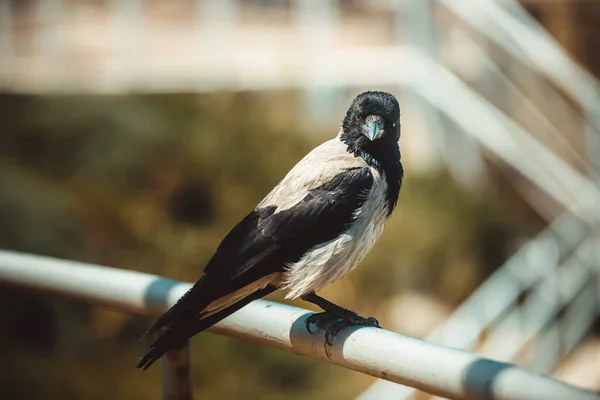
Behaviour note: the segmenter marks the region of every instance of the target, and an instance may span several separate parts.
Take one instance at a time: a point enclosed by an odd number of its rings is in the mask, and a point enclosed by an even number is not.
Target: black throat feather
[[[401,155],[396,139],[390,140],[385,137],[375,141],[371,141],[362,134],[357,127],[344,126],[343,131],[340,136],[340,140],[347,145],[347,151],[357,157],[363,158],[367,164],[377,169],[385,177],[387,185],[386,199],[388,210],[388,216],[392,213],[397,203],[404,173],[404,170],[400,160]]]

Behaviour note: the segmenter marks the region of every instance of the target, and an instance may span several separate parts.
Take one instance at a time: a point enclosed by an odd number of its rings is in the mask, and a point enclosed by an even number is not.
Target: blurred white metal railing
[[[549,373],[563,355],[567,354],[580,339],[600,312],[600,286],[599,239],[590,235],[591,228],[578,222],[569,214],[565,213],[550,224],[548,228],[536,238],[526,244],[477,289],[443,324],[428,336],[427,340],[454,348],[476,351],[504,360],[524,363],[516,357],[527,349],[527,345],[535,344],[532,358],[527,364],[535,370]],[[361,395],[359,399],[407,399],[414,394],[414,389],[379,381]],[[558,314],[563,310],[578,317],[577,323],[572,322],[574,317],[558,319]],[[523,304],[518,304],[523,293],[528,293]],[[566,255],[573,253],[569,260],[563,262]],[[531,342],[536,336],[541,336],[536,343]],[[483,347],[479,346],[485,334]]]
[[[598,269],[590,258],[590,253],[598,244],[598,240],[590,236],[583,245],[577,248],[572,256],[567,261],[554,263],[550,260],[541,260],[551,266],[550,273],[543,276],[519,306],[515,307],[498,323],[480,348],[481,353],[498,359],[516,361],[529,343],[541,334],[542,330],[551,323],[553,318],[557,318],[557,312],[572,303],[576,296],[589,286],[595,287]],[[594,319],[589,319],[586,323],[591,324]],[[581,312],[585,314],[586,305]],[[556,346],[557,350],[562,346]]]
[[[441,148],[445,150],[451,134],[438,116],[444,116],[455,123],[468,140],[458,153],[470,153],[475,166],[480,158],[479,148],[483,148],[515,169],[565,210],[564,214],[550,224],[547,230],[516,254],[455,313],[440,330],[453,337],[447,345],[473,349],[482,332],[494,329],[500,318],[506,315],[516,321],[522,311],[515,301],[527,290],[532,290],[559,276],[566,253],[579,247],[597,228],[600,211],[599,174],[600,91],[597,80],[577,63],[513,0],[414,0],[374,3],[394,14],[396,43],[346,49],[335,47],[331,36],[340,29],[339,0],[294,0],[292,22],[302,38],[301,45],[288,52],[276,41],[267,46],[256,43],[249,49],[233,45],[235,24],[241,6],[239,1],[197,0],[195,57],[184,74],[177,68],[155,80],[141,50],[147,31],[142,18],[143,2],[136,0],[126,7],[118,0],[110,3],[116,19],[115,28],[126,43],[107,73],[78,86],[59,80],[40,87],[48,91],[89,91],[103,93],[130,91],[184,91],[298,89],[306,92],[307,105],[317,114],[339,108],[341,90],[346,88],[384,86],[411,89],[424,109]],[[588,168],[589,178],[583,175],[531,132],[523,128],[495,104],[496,99],[485,98],[438,60],[435,48],[440,37],[435,35],[433,11],[436,6],[443,7],[511,57],[529,68],[532,83],[554,99],[553,112],[582,123],[588,133],[587,155],[575,154],[575,159]],[[563,141],[568,132],[559,132],[544,116],[534,98],[528,98],[473,40],[462,43],[478,56],[469,62],[485,69],[490,79],[496,79],[529,107],[539,122],[536,130],[553,133],[572,154],[578,152]],[[47,13],[45,23],[52,42],[43,41],[58,58],[65,35],[51,26],[60,23],[60,0],[36,0],[53,12]],[[3,61],[11,61],[14,49],[10,27],[12,23],[9,0],[0,0],[0,51]],[[19,78],[18,63],[4,62],[0,67],[0,87],[27,92],[40,90]],[[543,210],[537,193],[525,192],[524,197],[550,221],[555,217],[552,211]],[[554,324],[535,342],[538,348],[550,343],[559,324]],[[584,289],[573,300],[573,304],[589,308],[589,301],[597,301]],[[580,313],[579,331],[594,318],[594,313]],[[547,256],[523,257],[532,249],[549,252]],[[532,297],[526,302],[542,308],[545,303]],[[56,59],[57,70],[70,73],[60,59]],[[558,358],[553,360],[535,367],[549,370]],[[510,353],[522,347],[522,339],[513,342]],[[566,99],[564,95],[585,113],[582,117]],[[592,266],[578,263],[590,274]],[[553,346],[544,348],[547,355],[553,351]],[[233,46],[224,51],[222,42]],[[552,314],[560,312],[555,303]],[[111,75],[111,71],[130,72]],[[558,92],[552,85],[559,87],[564,94]],[[581,335],[572,333],[571,340]]]
[[[584,335],[600,312],[600,258],[597,232],[598,212],[594,210],[600,202],[598,187],[564,162],[549,149],[483,98],[479,98],[450,72],[436,65],[434,73],[416,87],[431,100],[429,104],[456,114],[462,113],[449,103],[443,104],[423,87],[430,83],[432,89],[453,98],[471,114],[470,122],[465,112],[461,126],[463,131],[514,167],[532,182],[565,207],[567,211],[549,225],[548,229],[522,249],[497,271],[439,328],[428,337],[431,341],[457,348],[476,350],[484,332],[487,338],[479,351],[509,361],[526,362],[537,371],[550,372]],[[512,12],[521,16],[519,21],[497,4],[488,0],[477,2],[446,0],[436,0],[516,58],[534,68],[560,87],[585,111],[588,141],[592,148],[586,156],[592,180],[598,180],[596,143],[600,126],[596,117],[600,112],[598,82],[569,57],[564,50],[532,20],[516,1],[507,0]],[[359,399],[408,399],[415,393],[414,389],[379,381],[361,395]],[[560,110],[566,113],[572,112],[569,106],[553,88],[534,74],[537,83],[554,93]],[[478,56],[494,74],[510,85],[510,79],[480,51]],[[511,135],[516,139],[512,145],[500,143]],[[564,256],[573,250],[573,256],[563,264]],[[537,207],[537,200],[528,195],[533,207]],[[529,352],[529,361],[518,356]],[[505,152],[512,153],[513,159],[502,156]],[[525,296],[523,304],[517,304],[521,296]],[[498,125],[490,129],[489,121]],[[450,85],[440,84],[446,79]]]
[[[258,299],[215,326],[213,331],[335,364],[350,369],[396,382],[410,385],[430,393],[456,399],[484,398],[488,399],[577,400],[599,400],[598,394],[573,387],[557,380],[539,375],[519,367],[487,359],[461,351],[434,345],[381,329],[366,327],[347,328],[335,336],[332,348],[324,349],[324,333],[320,331],[314,335],[307,332],[304,323],[310,311]],[[122,311],[144,315],[158,315],[172,305],[189,289],[190,285],[153,275],[9,251],[0,251],[0,281],[28,289],[58,295],[92,304],[108,306]],[[163,374],[163,384],[172,383],[184,386],[183,390],[168,386],[164,388],[164,398],[176,399],[191,398],[190,381],[174,381]],[[172,369],[167,367],[162,369],[168,376]],[[169,364],[169,357],[163,357],[161,362]]]

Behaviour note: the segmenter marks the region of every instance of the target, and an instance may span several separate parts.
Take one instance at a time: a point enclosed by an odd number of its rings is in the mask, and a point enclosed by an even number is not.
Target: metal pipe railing
[[[215,332],[266,345],[327,362],[383,379],[411,386],[430,393],[452,399],[476,399],[587,400],[600,400],[600,395],[574,387],[546,376],[536,374],[520,367],[483,358],[473,354],[432,344],[381,329],[366,327],[347,328],[337,335],[331,349],[324,349],[324,332],[308,333],[305,327],[305,321],[310,311],[263,300],[257,300],[210,329]],[[191,285],[153,275],[9,251],[0,251],[0,280],[20,287],[48,292],[98,305],[104,305],[128,312],[146,315],[156,315],[168,309]]]
[[[563,259],[565,255],[572,252],[583,243],[590,233],[590,228],[567,212],[552,221],[547,228],[521,248],[472,293],[442,324],[427,336],[427,340],[443,345],[468,351],[473,350],[486,329],[495,324],[509,310],[515,307],[520,295],[553,271]],[[380,379],[359,396],[359,400],[376,399],[408,399],[414,392],[413,388],[396,385]]]

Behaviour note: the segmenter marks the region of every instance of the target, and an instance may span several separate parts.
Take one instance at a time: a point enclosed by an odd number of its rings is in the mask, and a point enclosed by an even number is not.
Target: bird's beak
[[[383,133],[383,123],[376,121],[371,121],[373,122],[369,122],[362,126],[362,127],[365,131],[365,135],[372,141],[380,137]]]

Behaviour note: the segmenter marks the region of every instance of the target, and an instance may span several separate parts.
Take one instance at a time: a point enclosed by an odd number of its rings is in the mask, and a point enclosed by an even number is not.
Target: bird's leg
[[[343,329],[348,326],[361,325],[376,327],[380,327],[378,322],[374,317],[365,318],[358,315],[357,313],[334,304],[312,292],[300,297],[305,301],[311,302],[324,310],[324,312],[312,314],[306,321],[306,327],[309,333],[313,333],[310,328],[311,323],[318,324],[327,321],[336,321],[326,330],[326,340],[327,344],[332,345],[332,338],[336,335]]]

